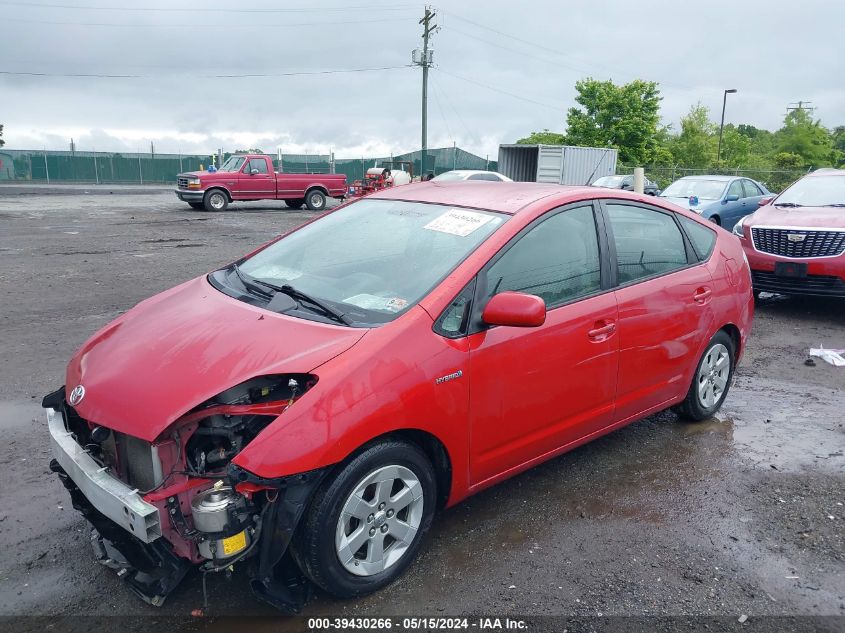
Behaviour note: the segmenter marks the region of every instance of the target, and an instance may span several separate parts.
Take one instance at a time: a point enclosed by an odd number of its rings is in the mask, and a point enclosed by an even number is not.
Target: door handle
[[[615,331],[616,327],[615,323],[598,322],[594,325],[599,326],[592,329],[587,332],[588,337],[592,339],[599,339],[607,337]],[[600,324],[604,323],[604,325]]]
[[[711,289],[705,287],[701,287],[696,290],[694,294],[694,300],[698,303],[703,304],[709,299],[712,294]]]

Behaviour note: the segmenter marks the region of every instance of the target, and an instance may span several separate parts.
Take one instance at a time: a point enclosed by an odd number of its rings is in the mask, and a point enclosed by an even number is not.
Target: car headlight
[[[750,217],[748,215],[742,217],[734,226],[732,230],[733,234],[741,238],[745,237],[743,230],[743,224],[746,218]]]

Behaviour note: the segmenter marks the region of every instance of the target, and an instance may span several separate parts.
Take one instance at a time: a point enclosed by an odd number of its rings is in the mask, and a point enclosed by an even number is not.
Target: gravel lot
[[[668,615],[757,616],[841,616],[813,621],[812,629],[837,630],[845,621],[845,368],[804,364],[809,346],[845,347],[845,301],[774,298],[759,304],[752,338],[735,385],[718,420],[686,425],[667,412],[636,423],[491,489],[441,514],[417,562],[403,579],[373,597],[339,602],[319,593],[303,615],[565,615],[569,616]],[[95,330],[146,297],[222,265],[313,215],[273,202],[233,204],[221,215],[193,211],[165,189],[52,188],[0,186],[0,425],[5,437],[0,451],[0,615],[135,615],[125,628],[143,628],[160,615],[186,616],[202,603],[200,579],[191,575],[161,610],[144,605],[110,571],[93,562],[86,528],[56,477],[47,471],[50,451],[39,399],[62,383],[65,364],[75,349]],[[274,615],[254,600],[242,577],[209,579],[214,615]],[[222,627],[195,619],[191,628]]]

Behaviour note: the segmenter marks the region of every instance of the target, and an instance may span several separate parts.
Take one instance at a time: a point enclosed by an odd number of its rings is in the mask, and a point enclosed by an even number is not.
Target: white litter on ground
[[[811,348],[809,351],[809,356],[813,356],[818,357],[832,365],[839,367],[845,366],[845,349],[826,349],[822,347],[817,348]]]

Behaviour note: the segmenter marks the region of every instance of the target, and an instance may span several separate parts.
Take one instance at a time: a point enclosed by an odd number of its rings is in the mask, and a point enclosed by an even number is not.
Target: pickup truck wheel
[[[300,209],[304,203],[304,199],[285,199],[285,203],[288,208],[295,209]]]
[[[213,189],[206,192],[204,196],[203,203],[204,208],[209,212],[217,212],[224,211],[228,205],[228,198],[225,192],[219,189]]]
[[[323,483],[314,496],[300,524],[292,545],[292,554],[305,575],[317,585],[335,596],[345,598],[364,595],[380,589],[400,576],[412,562],[432,521],[437,498],[435,474],[430,461],[418,447],[399,441],[386,441],[368,447],[350,461],[332,478]]]
[[[326,197],[320,190],[313,190],[308,192],[306,198],[306,205],[310,210],[319,211],[324,209],[326,205]]]

